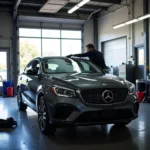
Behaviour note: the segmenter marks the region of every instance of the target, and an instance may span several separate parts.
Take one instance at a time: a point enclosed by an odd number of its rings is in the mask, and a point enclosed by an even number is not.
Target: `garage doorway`
[[[104,56],[107,66],[113,66],[115,67],[121,65],[122,63],[126,63],[127,49],[127,41],[126,37],[121,37],[123,38],[120,38],[104,42],[103,45],[103,50]]]
[[[0,60],[0,95],[2,95],[2,82],[9,79],[8,62],[9,58],[8,60],[9,57],[8,52],[10,52],[6,49],[0,49],[0,57],[1,55]]]
[[[136,47],[135,50],[135,57],[136,71],[136,79],[144,79],[144,46],[138,46],[140,47]]]
[[[108,41],[102,43],[102,53],[103,51],[105,61],[107,66],[111,69],[113,69],[113,71],[115,75],[119,75],[119,67],[122,63],[126,63],[127,59],[127,37],[123,37],[119,38]]]

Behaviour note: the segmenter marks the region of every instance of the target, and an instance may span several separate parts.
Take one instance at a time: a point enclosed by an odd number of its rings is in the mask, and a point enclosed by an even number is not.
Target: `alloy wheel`
[[[38,120],[39,118],[39,124],[42,131],[46,128],[47,119],[46,116],[46,109],[44,108],[46,108],[44,100],[41,98],[39,102],[38,111],[38,116],[39,114]]]

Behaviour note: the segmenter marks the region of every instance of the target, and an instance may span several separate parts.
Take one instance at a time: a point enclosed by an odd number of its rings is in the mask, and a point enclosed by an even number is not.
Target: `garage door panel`
[[[124,38],[117,39],[110,41],[104,43],[104,56],[107,66],[118,66],[122,64],[122,63],[126,63],[126,37],[122,37]]]

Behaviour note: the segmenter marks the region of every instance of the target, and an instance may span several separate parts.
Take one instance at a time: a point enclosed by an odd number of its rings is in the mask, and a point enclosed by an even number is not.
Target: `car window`
[[[91,70],[90,69],[89,65],[85,62],[81,62],[82,65],[84,70],[87,71]]]
[[[33,61],[29,63],[26,67],[24,72],[27,73],[28,70],[32,69]]]
[[[34,60],[30,62],[26,67],[24,72],[27,73],[28,70],[33,70],[37,75],[40,69],[40,62],[38,60]]]
[[[87,61],[81,61],[83,60],[80,61],[82,68],[82,72],[96,72],[95,68],[88,62],[90,61],[85,62]]]
[[[34,60],[33,62],[32,69],[37,75],[40,71],[40,62],[38,60]]]
[[[102,71],[89,61],[78,59],[79,60],[74,60],[66,58],[47,58],[45,59],[44,59],[42,63],[43,71],[46,73],[57,73],[55,74],[64,73],[95,73],[100,72]]]
[[[72,72],[70,73],[77,72],[75,67],[73,65],[71,60],[67,59],[59,59],[55,58],[57,59],[48,59],[44,61],[44,67],[43,67],[45,72],[48,73],[65,73]]]
[[[53,70],[53,71],[57,69],[58,67],[58,65],[56,64],[50,64],[52,63],[48,64],[48,70]]]

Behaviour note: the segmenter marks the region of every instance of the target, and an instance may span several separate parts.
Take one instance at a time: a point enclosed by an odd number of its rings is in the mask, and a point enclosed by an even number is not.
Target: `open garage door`
[[[121,38],[109,41],[103,43],[103,50],[104,56],[106,63],[106,65],[110,67],[111,66],[116,67],[117,65],[117,67],[123,63],[126,63],[127,55],[127,44],[126,37],[122,37],[124,38]]]

